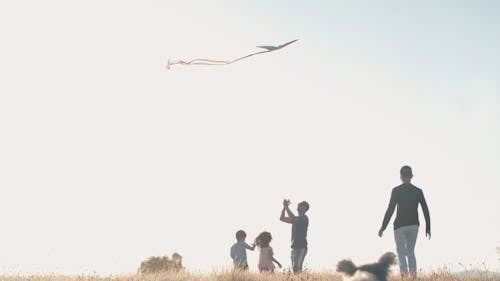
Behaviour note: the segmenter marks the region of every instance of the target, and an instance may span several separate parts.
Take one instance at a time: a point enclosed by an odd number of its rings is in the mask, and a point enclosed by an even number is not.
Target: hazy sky
[[[298,201],[306,200],[310,203],[309,250],[305,265],[315,270],[332,270],[340,259],[350,257],[356,262],[369,262],[388,250],[395,251],[391,223],[382,239],[377,236],[392,188],[399,184],[399,168],[407,163],[414,168],[414,184],[424,189],[432,219],[432,240],[425,239],[422,226],[416,250],[418,266],[427,271],[447,266],[457,271],[470,266],[500,270],[495,247],[500,246],[500,190],[497,179],[500,169],[500,1],[315,1],[130,1],[8,0],[0,2],[0,213],[0,274],[28,273],[111,274],[135,272],[141,261],[150,256],[182,253],[186,267],[193,271],[210,271],[231,267],[229,252],[237,229],[245,229],[250,242],[261,230],[271,231],[276,258],[288,266],[291,227],[279,221],[282,198],[291,198],[294,210]],[[228,66],[173,66],[171,72],[164,69],[167,59],[232,59],[257,50],[254,46],[279,44],[295,39],[301,40],[277,52],[256,56]],[[248,252],[250,267],[255,269],[259,253]]]

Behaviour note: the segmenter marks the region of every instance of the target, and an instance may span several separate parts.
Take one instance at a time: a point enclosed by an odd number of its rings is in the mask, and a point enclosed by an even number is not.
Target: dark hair
[[[241,240],[245,238],[246,236],[246,235],[245,231],[241,230],[239,230],[235,233],[237,234],[235,235],[237,240]]]
[[[406,165],[401,168],[400,173],[401,177],[406,178],[412,178],[413,174],[412,173],[412,169],[411,167]]]
[[[309,210],[309,204],[305,201],[303,201],[298,204],[301,205],[305,207],[307,209],[305,211]]]
[[[261,248],[266,247],[268,247],[272,239],[272,237],[270,233],[266,231],[265,231],[261,233],[255,238],[255,239],[254,243]]]

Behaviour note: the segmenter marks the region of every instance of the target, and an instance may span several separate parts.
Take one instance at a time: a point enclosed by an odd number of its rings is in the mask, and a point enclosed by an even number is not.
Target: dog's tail
[[[387,252],[381,256],[378,261],[379,263],[384,264],[389,266],[395,264],[396,262],[396,256],[394,253],[390,252]]]
[[[345,273],[346,275],[351,276],[358,270],[357,266],[350,260],[346,260],[348,259],[344,260],[343,260],[337,263],[337,269],[336,267],[337,272]]]

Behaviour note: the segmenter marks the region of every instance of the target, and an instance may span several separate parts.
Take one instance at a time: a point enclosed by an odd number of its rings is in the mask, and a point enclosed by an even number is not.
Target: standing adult
[[[411,183],[413,175],[412,170],[410,166],[403,166],[400,170],[400,176],[402,184],[392,189],[392,191],[389,204],[384,217],[383,222],[378,234],[381,238],[397,205],[397,210],[396,217],[394,221],[394,234],[399,262],[401,276],[405,276],[409,274],[416,276],[417,265],[414,251],[418,233],[419,226],[418,211],[418,206],[420,203],[426,222],[426,235],[430,240],[431,234],[430,217],[428,207],[422,190]]]
[[[302,270],[304,260],[307,253],[308,248],[307,241],[307,233],[309,221],[308,217],[304,214],[309,210],[309,204],[305,201],[300,202],[297,207],[298,216],[293,214],[289,207],[290,201],[286,199],[283,202],[283,208],[281,212],[280,221],[287,223],[292,224],[291,250],[291,257],[292,265],[294,273],[300,273]]]

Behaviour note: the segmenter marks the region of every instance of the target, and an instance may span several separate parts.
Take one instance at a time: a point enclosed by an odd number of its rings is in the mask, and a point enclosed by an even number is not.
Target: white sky
[[[185,265],[192,271],[219,270],[230,266],[229,250],[236,230],[245,229],[250,241],[263,229],[274,235],[273,245],[278,259],[289,266],[290,226],[278,221],[283,197],[291,198],[294,209],[300,200],[310,201],[309,253],[305,265],[315,270],[333,270],[337,261],[350,256],[355,262],[370,262],[387,250],[395,250],[391,224],[381,240],[377,235],[392,187],[399,185],[399,167],[407,163],[414,168],[414,183],[423,189],[431,211],[433,240],[425,240],[422,226],[416,252],[419,266],[425,270],[442,268],[485,267],[500,270],[495,247],[500,246],[500,191],[496,178],[500,169],[500,38],[496,34],[500,26],[498,1],[422,1],[416,2],[328,1],[311,3],[302,1],[158,1],[44,1],[0,1],[0,196],[0,274],[30,273],[113,274],[135,272],[141,260],[153,255],[182,253]],[[167,59],[215,58],[232,59],[257,50],[256,45],[280,44],[295,39],[301,40],[280,51],[251,58],[226,67],[174,66],[170,72],[164,69]],[[255,268],[258,254],[249,252],[250,267]]]

